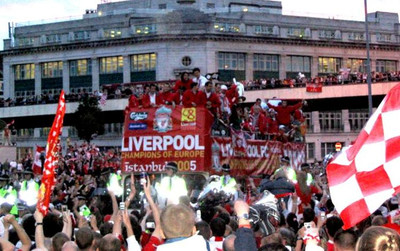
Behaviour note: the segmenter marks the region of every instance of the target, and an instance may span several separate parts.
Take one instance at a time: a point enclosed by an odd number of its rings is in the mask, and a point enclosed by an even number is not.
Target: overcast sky
[[[8,22],[21,23],[32,21],[36,21],[45,20],[47,23],[55,20],[64,20],[70,17],[75,18],[83,15],[86,9],[96,9],[97,4],[101,3],[101,0],[0,0],[0,50],[3,50],[3,39],[8,38]],[[291,15],[310,16],[352,20],[364,20],[364,0],[282,0],[283,14]],[[368,0],[368,12],[383,11],[400,13],[400,0]]]

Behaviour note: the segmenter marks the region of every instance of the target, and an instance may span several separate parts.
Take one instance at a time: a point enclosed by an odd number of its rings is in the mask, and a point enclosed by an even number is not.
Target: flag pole
[[[370,55],[370,38],[369,34],[368,23],[367,0],[364,0],[365,20],[366,40],[367,61],[367,74],[368,94],[368,109],[369,117],[371,117],[372,113],[372,91],[371,74]]]

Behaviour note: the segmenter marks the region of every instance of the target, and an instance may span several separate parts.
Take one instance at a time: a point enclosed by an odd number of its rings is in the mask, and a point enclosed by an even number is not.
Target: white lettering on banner
[[[154,161],[150,161],[152,162],[148,164],[139,164],[127,162],[124,163],[124,171],[127,172],[161,172],[165,171],[165,166],[166,166],[168,162],[157,164],[156,165]],[[177,163],[179,171],[196,171],[197,167],[197,165],[196,160],[193,160],[189,161],[177,161]]]
[[[200,139],[199,135],[191,135],[181,136],[183,135],[171,136],[167,135],[165,136],[138,136],[140,137],[132,136],[127,139],[129,140],[123,139],[122,145],[122,149],[123,152],[132,151],[166,151],[170,145],[175,150],[204,150],[205,146],[200,144]],[[128,143],[128,145],[125,144]]]
[[[264,145],[248,145],[246,149],[246,153],[247,157],[252,158],[270,158],[269,154],[268,150],[269,150],[268,146]],[[231,157],[236,156],[234,150],[231,146],[231,144],[227,143],[229,144],[220,144],[220,148],[222,157]]]

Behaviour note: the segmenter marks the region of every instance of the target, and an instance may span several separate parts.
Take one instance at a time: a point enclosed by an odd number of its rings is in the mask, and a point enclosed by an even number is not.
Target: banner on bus
[[[247,144],[245,154],[239,153],[232,148],[232,142],[231,138],[213,137],[212,140],[212,167],[214,172],[218,172],[223,164],[229,163],[232,175],[248,175],[271,174],[280,166],[280,158],[283,156],[288,156],[291,160],[293,168],[298,168],[305,160],[305,145],[302,143],[284,143],[276,141],[252,140],[246,140]]]
[[[210,135],[213,118],[209,111],[204,108],[186,108],[178,106],[174,108],[170,106],[160,106],[162,107],[143,109],[135,108],[127,111],[125,116],[124,135],[121,148],[122,154],[123,171],[128,172],[163,172],[167,163],[174,160],[178,165],[179,171],[208,171],[203,168],[210,166],[211,157],[210,148],[211,140]]]

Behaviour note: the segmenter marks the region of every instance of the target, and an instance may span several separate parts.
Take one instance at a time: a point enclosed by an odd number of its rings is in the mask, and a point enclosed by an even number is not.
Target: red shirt
[[[182,105],[183,103],[183,93],[182,96],[179,92],[175,92],[177,93],[174,93],[173,98],[173,102],[174,100],[175,105]]]
[[[298,196],[301,200],[302,205],[299,205],[299,213],[302,213],[303,211],[302,203],[303,204],[310,204],[312,195],[317,193],[319,192],[318,188],[312,185],[310,185],[310,193],[308,194],[303,194],[300,189],[300,187],[298,183],[295,184],[295,189]]]
[[[170,91],[166,92],[164,92],[160,94],[160,95],[163,100],[163,101],[164,104],[169,103],[167,104],[172,104],[173,99],[174,97],[174,93],[173,93]]]
[[[175,85],[173,89],[175,93],[176,92],[183,86],[184,88],[185,86],[185,90],[189,90],[191,89],[191,85],[193,82],[190,78],[188,81],[184,82],[180,80],[177,80]]]
[[[203,106],[205,105],[206,101],[205,96],[203,92],[199,91],[197,93],[193,93],[193,91],[192,90],[188,90],[184,92],[183,97],[183,105],[186,107],[193,107],[193,104],[191,103],[195,103],[196,105],[196,107]]]
[[[279,132],[279,127],[278,123],[276,119],[274,121],[271,117],[267,117],[266,120],[267,133],[272,134],[278,134]]]
[[[144,108],[147,108],[151,106],[151,103],[150,94],[145,94],[144,96],[143,94],[142,103]],[[156,92],[155,96],[156,94],[155,102],[156,100],[156,105],[162,105],[164,103],[162,97],[158,94]]]
[[[288,125],[290,125],[291,119],[291,117],[290,116],[292,112],[296,110],[302,106],[302,102],[301,102],[297,104],[296,105],[283,107],[284,106],[274,106],[270,104],[268,104],[269,107],[273,109],[277,112],[276,118],[277,118],[279,124]]]
[[[208,98],[206,92],[203,92],[204,97],[206,104],[209,100],[211,103],[211,107],[207,107],[211,112],[215,114],[220,112],[221,102],[219,96],[215,93],[211,93]]]

